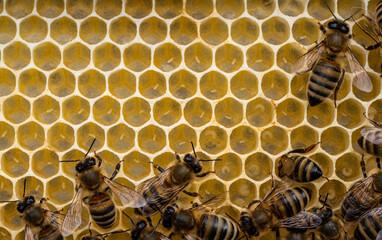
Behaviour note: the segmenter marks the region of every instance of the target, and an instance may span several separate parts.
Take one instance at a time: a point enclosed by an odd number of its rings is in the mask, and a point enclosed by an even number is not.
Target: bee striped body
[[[291,179],[298,182],[308,182],[313,181],[321,177],[322,175],[322,171],[320,167],[313,161],[305,156],[296,155],[291,157],[294,161],[294,169],[291,175],[290,176]]]
[[[369,128],[363,130],[361,136],[358,140],[359,145],[363,150],[369,154],[376,156],[382,157],[382,130],[377,128]]]
[[[380,1],[377,5],[376,9],[376,13],[377,17],[376,18],[378,27],[380,28],[378,29],[382,29],[382,1]]]
[[[111,198],[111,196],[106,193],[99,192],[90,197],[88,202],[89,206],[89,210],[91,215],[93,219],[100,227],[104,228],[108,228],[112,226],[115,220],[116,211],[115,210],[115,206]]]
[[[372,240],[376,239],[378,234],[382,229],[382,216],[379,212],[379,214],[369,214],[361,219],[358,223],[354,233],[354,237],[359,240]]]
[[[218,215],[210,214],[202,214],[199,220],[197,228],[197,236],[204,240],[232,240],[236,239],[239,235],[239,230],[237,226],[230,220],[224,217]]]
[[[59,230],[54,228],[50,225],[45,225],[40,231],[38,235],[38,239],[41,240],[64,240],[64,239],[60,231]]]

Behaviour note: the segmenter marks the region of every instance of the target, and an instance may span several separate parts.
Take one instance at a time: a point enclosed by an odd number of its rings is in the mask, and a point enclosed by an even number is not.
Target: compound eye
[[[78,173],[80,173],[84,170],[84,166],[81,164],[80,164],[75,167],[75,168]]]
[[[186,154],[184,157],[184,161],[187,163],[191,163],[193,160],[193,156],[192,158],[191,154]]]
[[[347,34],[349,32],[349,28],[345,26],[341,26],[340,30],[344,33]]]
[[[93,166],[97,163],[96,162],[94,158],[90,158],[87,162],[87,165],[89,166]]]
[[[27,196],[26,202],[28,205],[32,204],[36,201],[35,200],[33,196],[29,196],[28,198]]]
[[[333,22],[329,22],[328,27],[333,29],[337,28],[337,23],[332,21]]]
[[[22,203],[19,203],[17,206],[17,210],[19,213],[23,213],[25,209],[23,204],[22,206]]]

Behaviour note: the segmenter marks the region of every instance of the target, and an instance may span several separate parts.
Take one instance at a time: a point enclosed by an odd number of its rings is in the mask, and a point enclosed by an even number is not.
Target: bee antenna
[[[85,157],[88,155],[92,148],[96,140],[96,139],[95,137],[91,144],[86,154],[85,153]]]
[[[329,204],[326,203],[328,198],[329,193],[327,193],[325,199],[323,203],[322,201],[323,204],[323,206],[319,209],[322,209]],[[321,203],[321,200],[319,200],[320,201]]]
[[[63,161],[58,161],[61,162],[77,162],[81,160],[61,160]]]
[[[123,214],[130,220],[133,225],[135,225],[135,224],[132,218],[126,214],[126,213],[122,211],[122,215]]]
[[[323,1],[325,5],[329,10],[335,19],[337,19],[337,17],[336,17],[331,9],[325,0]]]
[[[191,140],[191,143],[194,155],[196,156],[194,157],[197,157],[196,153],[193,142]]]
[[[20,200],[13,200],[11,201],[0,201],[0,203],[4,203],[13,202],[18,202]]]
[[[89,230],[90,235],[93,235],[90,227],[91,227],[91,223],[90,221],[88,228],[88,232]]]
[[[150,235],[150,237],[153,235],[160,223],[162,219],[162,217],[161,217],[158,222],[154,229],[153,230]]]
[[[359,9],[350,16],[343,21],[345,22],[351,18],[353,18],[353,19],[354,21],[354,18],[353,17],[359,12],[362,10],[360,9]]]
[[[24,181],[23,194],[23,198],[24,198],[26,190],[26,182],[27,178],[25,178]]]
[[[128,229],[126,230],[113,231],[111,232],[95,235],[97,236],[101,236],[99,237],[104,236],[105,236],[113,234],[121,233],[130,231],[130,229]]]
[[[216,161],[222,161],[222,159],[207,159],[203,160],[198,160],[203,162]]]
[[[361,26],[353,17],[353,14],[351,17],[357,26],[367,35],[377,43],[379,42],[369,33],[362,27]],[[366,114],[364,111],[363,115],[367,118],[368,117],[364,114]]]

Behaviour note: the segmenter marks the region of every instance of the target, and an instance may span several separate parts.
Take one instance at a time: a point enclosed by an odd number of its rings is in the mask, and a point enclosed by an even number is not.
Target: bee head
[[[192,230],[194,227],[196,223],[195,219],[191,211],[180,210],[174,217],[174,225],[176,229],[181,230]]]
[[[142,220],[140,221],[136,224],[134,229],[132,230],[131,234],[131,238],[134,240],[138,240],[140,236],[140,235],[144,228],[146,228],[147,224],[146,221]]]
[[[258,230],[257,229],[254,225],[251,218],[247,215],[242,215],[240,218],[240,227],[242,231],[250,236],[258,236],[259,234]]]
[[[170,206],[166,208],[164,213],[162,217],[163,219],[162,223],[163,227],[168,228],[166,229],[171,229],[172,227],[172,222],[176,211],[174,207]]]
[[[78,173],[80,173],[84,171],[85,170],[91,169],[92,167],[96,165],[96,159],[93,157],[87,157],[81,161],[77,163],[75,168]]]
[[[17,211],[20,213],[23,213],[27,207],[28,208],[31,205],[35,203],[35,198],[32,196],[26,196],[22,201],[18,203],[17,207]]]
[[[322,207],[324,208],[315,208],[313,209],[313,213],[316,214],[320,219],[321,217],[322,222],[324,222],[328,220],[333,216],[333,212],[331,208],[327,206]]]
[[[200,163],[197,158],[190,154],[186,154],[183,159],[183,160],[187,165],[193,169],[193,171],[195,174],[201,172],[202,168],[201,164]]]
[[[376,192],[381,193],[382,191],[382,172],[378,172],[375,177],[374,180],[373,184],[373,188]]]
[[[327,25],[328,28],[332,30],[336,30],[341,32],[345,34],[348,34],[350,30],[349,31],[349,27],[347,23],[341,20],[337,19],[332,19],[334,20],[329,21]]]

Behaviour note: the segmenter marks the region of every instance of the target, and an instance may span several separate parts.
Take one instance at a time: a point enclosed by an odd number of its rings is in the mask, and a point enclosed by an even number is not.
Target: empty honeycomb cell
[[[328,177],[333,175],[334,163],[331,157],[323,153],[319,152],[320,153],[316,153],[308,157],[311,159],[319,165],[323,173],[323,176]]]
[[[230,201],[234,204],[239,207],[248,206],[248,204],[252,202],[256,197],[256,191],[257,193],[256,185],[247,179],[241,178],[239,179],[238,179],[230,185],[229,189]]]
[[[242,154],[246,154],[251,152],[255,150],[257,146],[258,141],[258,137],[257,132],[253,129],[247,126],[239,126],[232,131],[230,135],[230,145],[233,150],[237,153]]]
[[[85,18],[89,15],[90,15],[93,10],[93,0],[67,0],[66,3],[66,9],[67,13],[71,15],[73,18],[77,19],[81,19]]]
[[[33,103],[33,115],[37,121],[38,120],[40,123],[49,124],[56,122],[60,115],[60,106],[58,101],[51,97],[46,95],[36,99]]]
[[[138,43],[134,43],[125,49],[123,55],[124,62],[126,67],[132,70],[137,72],[142,71],[151,65],[151,52],[150,48],[142,44]]]
[[[237,47],[231,44],[226,44],[216,49],[215,60],[216,66],[223,71],[229,73],[239,70],[243,63],[243,54],[241,50]]]
[[[107,27],[105,22],[100,19],[96,17],[89,17],[81,23],[79,33],[80,38],[84,41],[89,44],[96,44],[103,40],[105,38],[107,31]]]
[[[356,127],[363,123],[364,119],[363,115],[361,114],[365,112],[365,109],[361,103],[356,100],[352,99],[348,99],[338,105],[337,114],[337,122],[341,125],[347,128],[351,129]]]
[[[34,0],[29,1],[19,0],[9,0],[5,1],[5,9],[9,15],[10,15],[18,19],[21,18],[22,18],[28,15],[33,11],[34,5]]]
[[[354,95],[359,99],[363,101],[370,101],[377,97],[381,90],[381,85],[380,78],[378,75],[369,73],[370,74],[368,74],[372,82],[373,86],[373,88],[371,92],[366,92],[362,91],[355,87],[353,90]]]
[[[216,100],[221,98],[227,93],[228,89],[228,81],[226,77],[221,73],[216,71],[209,71],[201,77],[200,82],[200,90],[203,95],[208,98],[212,100]]]
[[[247,10],[249,14],[257,18],[258,19],[263,19],[271,15],[274,11],[276,7],[276,4],[274,0],[247,0]]]
[[[274,117],[274,107],[271,102],[263,98],[256,98],[248,103],[247,105],[246,112],[246,117],[249,123],[254,126],[257,127],[262,127],[267,125],[272,122],[272,121]]]
[[[292,73],[292,67],[295,62],[299,59],[299,57],[303,55],[305,53],[301,50],[302,49],[296,45],[298,44],[292,43],[288,43],[280,48],[277,52],[276,57],[276,61],[278,66],[285,71],[289,73]]]
[[[136,37],[137,31],[137,27],[135,22],[133,22],[130,18],[126,17],[120,17],[110,22],[109,35],[110,39],[118,44],[125,44],[131,41]]]
[[[73,128],[69,125],[64,123],[58,122],[48,129],[47,136],[47,140],[49,144],[49,146],[53,148],[55,150],[61,152],[67,150],[71,147],[73,146],[75,139],[74,132]]]
[[[12,43],[3,49],[3,60],[6,65],[11,68],[15,70],[19,70],[25,67],[30,63],[31,57],[31,52],[28,46],[21,42],[17,41]]]
[[[227,187],[226,184],[216,179],[209,179],[211,180],[204,181],[199,187],[198,193],[200,194],[203,199],[209,199],[219,194],[227,191]]]
[[[202,72],[209,68],[211,66],[212,62],[212,52],[210,48],[209,48],[205,45],[201,43],[195,43],[185,49],[184,56],[184,60],[187,67],[194,71],[198,72]]]
[[[57,17],[58,16],[63,12],[65,7],[64,2],[64,0],[37,0],[37,2],[36,6],[38,14],[44,17],[51,18]]]
[[[242,171],[242,165],[243,165],[242,161],[240,157],[233,153],[227,153],[217,157],[222,160],[220,161],[216,161],[214,164],[214,169],[216,173],[216,176],[220,178],[225,181],[229,181],[237,178],[241,175]]]
[[[17,130],[17,135],[18,143],[25,149],[30,150],[34,150],[40,147],[44,144],[45,140],[45,135],[43,127],[36,122],[30,121],[20,126]]]
[[[45,90],[46,84],[46,78],[45,74],[41,72],[36,69],[29,69],[22,72],[21,73],[18,80],[19,84],[19,88],[20,92],[27,96],[31,97],[35,97],[39,95]]]
[[[13,127],[7,123],[2,121],[0,123],[0,132],[2,133],[0,137],[0,150],[3,150],[8,148],[12,146],[14,142],[15,138],[15,131]]]
[[[176,46],[170,43],[164,43],[156,48],[154,52],[154,60],[153,62],[156,67],[165,72],[171,71],[177,68],[181,62],[182,60],[181,50]]]
[[[233,98],[226,98],[226,99],[219,101],[215,107],[215,111],[214,109],[216,121],[227,128],[232,127],[238,124],[242,121],[243,117],[243,111],[242,104]]]
[[[371,69],[378,73],[382,73],[381,66],[381,64],[380,64],[382,60],[379,48],[374,50],[370,51],[368,55],[368,64]]]
[[[200,28],[200,35],[203,40],[207,43],[213,45],[218,45],[223,42],[228,38],[228,28],[227,24],[223,21],[216,17],[212,17],[207,19],[201,23]]]
[[[56,19],[51,23],[50,28],[50,37],[58,43],[62,45],[67,43],[73,40],[77,35],[77,26],[75,21],[67,17],[63,17],[61,18]]]
[[[9,17],[5,16],[0,16],[0,44],[4,44],[10,41],[15,37],[17,29],[16,27],[16,23]]]
[[[94,139],[96,139],[97,140],[92,147],[93,152],[94,151],[101,148],[103,145],[104,147],[105,139],[105,132],[103,128],[96,124],[92,122],[90,122],[83,125],[79,128],[78,129],[76,134],[77,142],[78,146],[84,150],[87,151],[89,148]]]
[[[325,19],[331,18],[332,16],[330,12],[326,6],[324,2],[323,2],[320,0],[309,0],[308,3],[307,10],[309,15],[314,18],[321,21]],[[333,0],[329,0],[325,2],[334,12],[335,9],[335,5]]]
[[[272,159],[267,155],[261,152],[257,152],[247,157],[245,161],[245,172],[247,176],[256,181],[261,181],[268,177],[272,171],[273,165]]]
[[[336,155],[341,153],[346,150],[349,146],[349,136],[345,129],[344,129],[340,127],[330,127],[323,131],[321,135],[321,148],[328,153],[332,155]]]
[[[122,9],[122,0],[97,0],[95,6],[95,10],[98,15],[103,18],[108,20],[120,14]]]
[[[188,14],[195,19],[199,19],[198,20],[205,18],[210,15],[213,11],[214,7],[213,1],[211,0],[186,0],[185,9],[187,13]]]
[[[95,48],[93,54],[93,62],[95,66],[96,67],[103,71],[108,71],[112,70],[117,67],[120,63],[121,57],[121,53],[118,47],[110,43],[103,43]]]
[[[114,126],[110,128],[107,132],[107,144],[110,149],[116,152],[120,153],[124,153],[131,149],[134,145],[135,139],[135,134],[134,130],[126,125],[121,123]]]
[[[364,9],[365,7],[365,2],[360,0],[338,0],[337,2],[336,0],[338,14],[344,19],[348,18],[349,17],[353,14],[354,14],[356,10],[353,9]],[[358,15],[360,15],[359,13]]]
[[[59,168],[59,159],[58,155],[54,152],[47,149],[43,149],[33,154],[31,163],[33,172],[37,174],[39,176],[43,178],[48,178],[55,175],[58,172]]]
[[[148,125],[140,130],[138,133],[138,144],[141,149],[145,152],[153,154],[163,149],[166,145],[166,134],[163,129],[157,126],[153,125]]]
[[[351,153],[346,153],[337,159],[335,163],[336,175],[341,179],[347,182],[348,182],[360,179],[362,174],[361,173],[361,169],[359,166],[361,159],[360,155],[359,154]]]
[[[212,109],[211,104],[207,101],[201,98],[195,98],[190,100],[186,103],[183,113],[184,111],[184,117],[186,121],[190,124],[195,127],[199,127],[204,125],[211,121],[212,115]]]
[[[60,68],[55,71],[51,74],[50,75],[48,81],[48,87],[51,93],[52,93],[58,97],[64,97],[74,92],[76,83],[75,76],[71,72],[64,68]]]
[[[22,122],[29,118],[31,105],[29,101],[23,97],[19,95],[14,95],[4,100],[3,105],[3,109],[2,109],[4,117],[9,121],[17,124]]]
[[[170,28],[170,35],[173,40],[177,43],[182,45],[186,45],[193,41],[198,35],[197,30],[197,25],[190,19],[186,17],[182,16],[177,19],[171,23]]]
[[[151,17],[147,19],[146,19],[140,24],[139,29],[139,34],[142,39],[146,42],[150,44],[156,44],[163,41],[166,38],[167,34],[167,27],[166,23],[162,20],[156,17]]]
[[[163,18],[168,19],[173,18],[181,14],[183,6],[183,1],[181,0],[156,0],[155,3],[155,10],[157,14]]]
[[[368,112],[368,114],[369,118],[373,119],[373,120],[378,122],[382,122],[382,114],[381,116],[382,110],[382,100],[380,99],[376,99],[378,100],[373,101],[370,105],[367,112]]]
[[[93,106],[93,114],[95,121],[103,125],[110,125],[115,123],[120,117],[120,112],[121,108],[119,102],[109,96],[103,96],[96,101]]]
[[[16,209],[17,209],[17,203],[13,202],[9,203],[8,203],[3,206],[2,207],[0,211],[0,217],[1,221],[7,229],[15,231],[16,230],[21,230],[22,226],[23,228],[22,220],[20,217],[20,216]]]
[[[335,112],[333,103],[328,101],[326,101],[314,107],[308,106],[307,109],[307,114],[306,118],[309,123],[316,127],[321,128],[325,127],[329,125],[333,122]]]
[[[9,149],[9,150],[2,154],[1,163],[1,169],[10,177],[14,178],[19,177],[23,175],[28,171],[29,167],[29,155],[21,150],[17,148],[12,148],[14,149]]]
[[[15,185],[15,191],[16,199],[21,199],[23,198],[24,190],[24,186],[25,188],[25,196],[32,195],[37,199],[40,200],[44,195],[44,183],[40,180],[34,176],[27,176],[18,180]]]
[[[143,179],[149,175],[151,171],[151,166],[149,157],[143,154],[138,151],[133,151],[124,157],[123,168],[123,170],[127,177],[135,181],[138,181]]]
[[[152,99],[157,98],[165,94],[166,90],[166,80],[165,76],[161,73],[153,70],[149,70],[142,74],[139,78],[139,84],[138,88],[140,92],[144,97]]]
[[[319,196],[322,196],[323,199],[328,193],[328,198],[327,203],[330,205],[334,205],[343,194],[347,192],[346,187],[341,181],[335,180],[330,180],[332,181],[327,181],[327,182],[323,184],[319,190]]]
[[[14,91],[16,83],[16,78],[14,74],[9,70],[5,68],[0,68],[0,80],[1,78],[0,87],[0,96],[4,96],[8,95]],[[1,27],[1,23],[0,25]]]
[[[69,68],[76,71],[83,69],[89,65],[90,61],[91,53],[89,48],[88,48],[84,45],[78,42],[70,45],[65,48],[63,52],[63,63]]]
[[[292,149],[296,149],[305,148],[317,143],[319,140],[318,132],[314,129],[306,125],[296,128],[291,131],[290,139],[291,147]]]
[[[143,125],[145,123],[150,119],[151,115],[151,109],[150,105],[146,100],[142,98],[134,97],[125,102],[122,109],[122,113],[125,121],[129,124],[136,127],[139,126]]]
[[[0,238],[1,240],[12,239],[11,233],[6,229],[1,227],[0,228]]]
[[[205,128],[204,128],[202,132],[200,133],[199,142],[200,146],[203,150],[204,151],[210,154],[217,154],[221,152],[226,148],[227,144],[228,136],[227,138],[227,133],[224,129],[219,127],[220,126],[209,126]]]
[[[242,45],[247,45],[253,43],[258,38],[259,34],[259,27],[256,22],[252,21],[250,18],[244,17],[246,18],[241,18],[233,22],[231,26],[231,36],[234,41]]]
[[[301,123],[304,119],[305,113],[305,109],[302,103],[294,99],[290,98],[279,103],[276,109],[276,117],[278,122],[283,125],[287,127],[293,127]]]
[[[290,16],[294,17],[299,15],[303,13],[305,9],[306,1],[304,0],[279,0],[278,3],[280,10],[284,15]]]
[[[289,80],[287,76],[283,73],[277,70],[272,70],[264,75],[261,82],[261,87],[265,96],[273,100],[278,100],[285,96],[288,92],[289,84]]]
[[[252,46],[247,50],[246,55],[247,63],[248,67],[252,68],[253,70],[262,72],[263,71],[267,70],[273,66],[274,62],[274,57],[275,59],[274,53],[271,47],[267,45],[262,43],[259,43]]]
[[[239,17],[244,11],[244,0],[217,0],[216,3],[216,9],[219,14],[225,18],[229,19],[233,19]]]
[[[41,18],[37,16],[30,16],[30,17],[23,19],[20,24],[20,35],[22,39],[29,42],[34,43],[42,41],[47,35],[48,31],[48,26],[46,22]]]
[[[102,164],[101,166],[106,176],[111,177],[114,171],[116,166],[122,159],[121,159],[114,153],[110,151],[106,150],[105,150],[101,152],[97,152],[97,156],[98,155],[103,159]]]
[[[264,197],[272,190],[273,182],[272,184],[273,180],[271,179],[260,185],[259,192],[259,199],[264,199]],[[277,184],[280,181],[276,180],[277,181],[273,184]],[[271,176],[270,172],[268,175],[269,176]]]
[[[303,17],[298,19],[294,22],[291,31],[292,29],[293,38],[299,43],[303,45],[310,45],[312,44],[319,39],[319,25],[312,19]]]
[[[181,105],[176,101],[170,98],[164,98],[154,103],[153,109],[153,116],[156,121],[157,122],[161,125],[168,126],[170,126],[178,122],[182,115]]]
[[[85,153],[86,152],[81,152],[81,151],[76,149],[72,149],[64,154],[61,159],[62,160],[79,160],[84,157]],[[61,168],[65,175],[69,176],[71,178],[76,178],[75,163],[68,163],[62,162],[60,168]]]
[[[13,185],[12,181],[7,178],[0,176],[0,187],[1,185],[0,193],[0,201],[6,201],[11,199],[13,194]],[[2,234],[0,229],[0,239],[2,239]]]
[[[188,71],[183,69],[180,70],[176,72],[175,72],[170,76],[169,81],[169,89],[172,95],[176,97],[176,98],[185,99],[191,97],[196,93],[197,89],[197,79],[195,75]]]
[[[272,126],[268,128],[263,130],[260,137],[261,141],[261,145],[263,149],[264,150],[269,153],[274,155],[279,153],[285,150],[288,146],[288,135],[285,129],[282,128],[277,126]]]
[[[273,17],[262,23],[262,31],[265,42],[266,41],[271,44],[276,45],[282,44],[284,42],[288,40],[289,36],[289,30],[290,28],[288,23],[284,18],[278,17]]]
[[[142,18],[146,16],[152,12],[153,5],[152,0],[144,0],[140,1],[132,0],[126,0],[125,3],[125,12],[129,15],[135,18]]]
[[[164,169],[167,169],[169,166],[171,164],[176,160],[173,152],[165,152],[163,153],[158,155],[153,159],[153,163],[154,163],[158,165]],[[160,173],[156,168],[152,168],[154,169],[154,174],[156,175]],[[203,170],[205,170],[204,168],[203,166]]]
[[[72,182],[68,179],[62,176],[59,176],[47,182],[47,195],[52,203],[59,204],[63,204],[68,202],[72,200],[73,199],[74,187]]]
[[[46,42],[40,44],[33,49],[33,60],[36,66],[43,70],[48,71],[55,69],[60,63],[61,61],[61,52],[57,46],[52,43],[48,42]]]
[[[78,96],[72,96],[64,101],[62,105],[62,115],[65,120],[73,124],[79,124],[88,119],[90,112],[90,106],[89,102],[85,99]]]
[[[305,74],[303,75],[297,75],[293,76],[293,77],[290,84],[291,89],[291,93],[296,97],[302,100],[306,100],[307,98],[307,86],[310,74]]]
[[[106,87],[106,80],[104,75],[100,72],[96,70],[92,69],[89,70],[81,74],[78,79],[78,88],[81,94],[87,98],[94,98],[99,96],[105,91]]]
[[[240,99],[247,100],[252,98],[257,95],[258,91],[258,80],[256,76],[252,73],[249,71],[244,70],[239,72],[231,78],[230,83],[230,89],[235,96]]]
[[[190,142],[196,143],[197,141],[197,135],[194,129],[187,125],[183,124],[180,125],[172,129],[169,133],[169,145],[174,152],[181,153],[187,153],[192,152],[192,148],[190,144]]]

